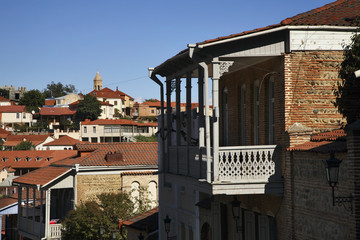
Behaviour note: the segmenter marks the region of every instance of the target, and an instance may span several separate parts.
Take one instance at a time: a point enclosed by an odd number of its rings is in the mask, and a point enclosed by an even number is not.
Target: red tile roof
[[[8,168],[10,167],[15,169],[20,168],[38,168],[46,166],[63,159],[75,157],[77,156],[77,150],[56,150],[32,151],[28,151],[0,151],[0,168],[4,167]]]
[[[6,142],[2,145],[5,146],[15,146],[22,142],[23,141],[28,141],[32,142],[32,144],[36,146],[44,142],[49,136],[50,135],[10,135],[6,138]]]
[[[145,166],[143,165],[152,166],[158,166],[158,146],[157,142],[121,142],[119,143],[85,143],[77,144],[76,147],[80,152],[91,151],[90,154],[84,156],[76,159],[68,159],[60,161],[55,164],[60,164],[71,165],[77,163],[83,166]]]
[[[73,138],[66,135],[65,136],[61,136],[60,138],[46,144],[43,145],[46,146],[74,146],[78,143],[80,143],[82,142],[78,140]]]
[[[121,92],[116,92],[108,88],[103,88],[102,90],[98,91],[99,90],[94,90],[89,93],[90,94],[97,97],[98,98],[105,98],[120,99],[124,100],[124,97],[119,93]]]
[[[54,106],[56,104],[56,100],[54,99],[45,99],[45,105],[50,106]]]
[[[26,107],[22,105],[12,105],[8,106],[0,106],[0,113],[13,113],[22,112],[26,112]]]
[[[41,168],[23,175],[13,180],[13,183],[23,184],[44,186],[72,170],[70,167],[62,166],[48,166]]]
[[[69,115],[73,115],[77,112],[75,111],[73,111],[68,108],[52,107],[44,107],[40,108],[40,115],[47,116],[54,116]]]
[[[1,96],[0,97],[0,102],[10,102],[10,100]]]
[[[141,230],[147,230],[151,232],[157,229],[158,229],[158,207],[155,208],[150,210],[142,213],[131,218],[127,220],[123,221],[123,224],[128,227]]]
[[[339,0],[332,3],[327,4],[323,6],[297,15],[283,20],[281,23],[265,27],[230,35],[208,40],[198,43],[200,45],[223,40],[228,39],[234,38],[239,36],[246,35],[287,25],[289,26],[308,25],[315,26],[319,25],[338,26],[351,26],[356,27],[357,25],[355,18],[360,15],[360,0]]]
[[[317,134],[311,137],[311,141],[301,144],[297,145],[293,147],[287,148],[287,151],[307,151],[323,153],[328,153],[333,151],[338,152],[343,152],[347,150],[346,139],[346,133],[341,129],[331,131]]]
[[[18,201],[18,200],[17,196],[10,196],[12,197],[8,196],[10,197],[1,198],[0,201],[0,211],[2,211],[2,210],[7,208],[13,205],[16,205]]]
[[[8,138],[6,137],[12,133],[2,128],[0,128],[0,138],[4,138],[2,139]]]
[[[88,119],[84,120],[86,121],[81,122],[82,125],[123,125],[142,126],[157,126],[157,123],[141,123],[126,119],[99,119],[92,121],[91,121]]]

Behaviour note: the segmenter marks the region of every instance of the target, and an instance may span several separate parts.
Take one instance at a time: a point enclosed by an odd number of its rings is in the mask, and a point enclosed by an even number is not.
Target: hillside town
[[[321,240],[360,239],[360,100],[360,0],[338,0],[285,19],[279,23],[191,44],[156,66],[148,68],[149,80],[159,88],[153,98],[137,101],[118,86],[113,89],[106,87],[99,72],[89,81],[92,91],[78,93],[75,86],[51,82],[44,90],[28,89],[23,86],[0,86],[0,212],[1,240],[79,239],[164,240],[255,240],[316,239]]]

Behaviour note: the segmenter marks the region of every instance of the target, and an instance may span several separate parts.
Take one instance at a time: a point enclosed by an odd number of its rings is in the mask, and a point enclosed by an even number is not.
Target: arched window
[[[211,238],[211,230],[210,225],[206,222],[202,225],[201,232],[200,240],[210,240]]]
[[[151,181],[150,183],[149,181],[148,190],[148,199],[152,202],[150,203],[151,207],[155,207],[157,204],[157,183],[155,181]]]
[[[138,208],[139,206],[138,199],[139,201],[140,190],[140,186],[139,182],[134,181],[134,182],[131,183],[131,198],[134,204],[135,212]]]

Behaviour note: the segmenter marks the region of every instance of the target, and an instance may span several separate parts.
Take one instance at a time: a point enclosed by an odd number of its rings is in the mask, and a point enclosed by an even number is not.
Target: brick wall
[[[339,128],[339,126],[344,120],[332,103],[336,99],[332,91],[337,88],[337,82],[339,81],[338,74],[339,67],[343,59],[343,55],[342,51],[316,51],[308,52],[295,52],[284,55],[285,67],[284,71],[285,91],[285,113],[286,121],[285,130],[296,122],[312,128],[316,132],[322,131],[329,129]]]

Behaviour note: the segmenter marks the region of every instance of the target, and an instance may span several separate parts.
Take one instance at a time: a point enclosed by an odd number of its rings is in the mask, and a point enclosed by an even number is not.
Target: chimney
[[[118,151],[112,152],[111,151],[107,153],[105,157],[105,160],[109,163],[119,162],[124,161],[123,158],[123,154],[120,152],[116,152]]]

